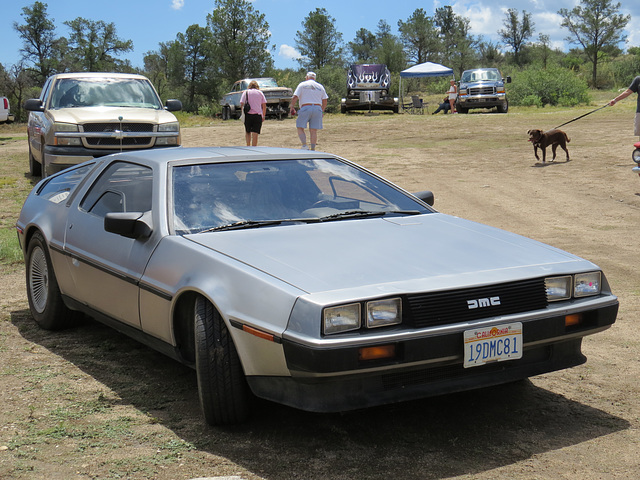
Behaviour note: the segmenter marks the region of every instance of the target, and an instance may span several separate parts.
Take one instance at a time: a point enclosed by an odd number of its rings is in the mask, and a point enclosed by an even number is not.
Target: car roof
[[[52,75],[51,78],[117,78],[144,79],[148,79],[144,76],[139,74],[122,73],[110,72],[69,72],[67,73],[61,73]]]
[[[221,163],[237,161],[253,161],[299,159],[339,158],[329,153],[287,148],[271,147],[182,147],[142,150],[119,153],[108,156],[122,160],[137,161],[157,165],[170,163],[174,165],[200,163]]]

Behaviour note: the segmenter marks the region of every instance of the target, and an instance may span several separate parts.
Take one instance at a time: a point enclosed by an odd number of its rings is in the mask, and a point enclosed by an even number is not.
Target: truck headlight
[[[162,132],[164,133],[168,132],[175,133],[175,136],[171,136],[157,137],[155,144],[158,145],[180,145],[180,134],[179,136],[180,128],[178,122],[171,122],[167,123],[158,125],[158,132]]]
[[[73,133],[77,133],[79,129],[77,124],[63,123],[57,122],[52,126],[55,132],[54,141],[54,145],[63,146],[81,146],[82,142],[81,138],[77,137],[67,137],[63,136],[66,132]]]
[[[323,315],[323,333],[327,335],[342,332],[359,329],[361,324],[361,307],[359,303],[351,304],[325,308]]]
[[[179,123],[177,122],[169,122],[171,123],[159,124],[158,127],[158,131],[161,132],[179,132],[180,128],[179,127]]]
[[[393,299],[388,299],[372,301],[367,302],[366,307],[366,324],[368,328],[372,328],[398,324],[402,323],[402,302],[400,298],[391,298]]]

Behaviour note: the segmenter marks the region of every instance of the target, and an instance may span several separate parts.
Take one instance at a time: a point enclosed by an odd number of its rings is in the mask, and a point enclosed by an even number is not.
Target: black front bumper
[[[292,377],[248,377],[249,384],[257,396],[305,410],[321,412],[336,412],[444,394],[505,383],[544,373],[576,366],[585,362],[586,358],[581,352],[581,343],[584,336],[604,330],[615,322],[618,308],[618,303],[584,313],[583,323],[577,327],[565,327],[565,316],[557,316],[525,322],[523,326],[523,358],[468,368],[463,368],[463,332],[402,341],[395,344],[396,359],[384,361],[363,361],[358,357],[361,346],[342,348],[314,348],[283,340],[283,346]]]

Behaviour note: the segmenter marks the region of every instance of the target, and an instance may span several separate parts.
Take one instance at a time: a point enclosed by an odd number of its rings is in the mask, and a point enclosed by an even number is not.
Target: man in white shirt
[[[309,129],[310,150],[315,150],[317,142],[317,130],[323,128],[322,120],[324,111],[327,105],[328,96],[323,86],[315,80],[317,75],[313,72],[308,72],[306,76],[306,80],[300,83],[295,90],[291,103],[291,109],[293,114],[295,114],[294,108],[297,101],[299,101],[300,107],[296,124],[298,135],[302,144],[302,149],[307,149],[307,141],[305,130],[308,123]]]

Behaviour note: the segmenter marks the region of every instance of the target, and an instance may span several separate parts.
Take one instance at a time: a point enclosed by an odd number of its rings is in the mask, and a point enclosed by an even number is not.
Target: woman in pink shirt
[[[259,89],[258,81],[252,80],[241,98],[240,106],[243,111],[244,104],[248,103],[250,107],[249,113],[244,116],[246,146],[257,146],[258,142],[258,136],[261,132],[261,127],[266,115],[266,99],[264,95]]]

